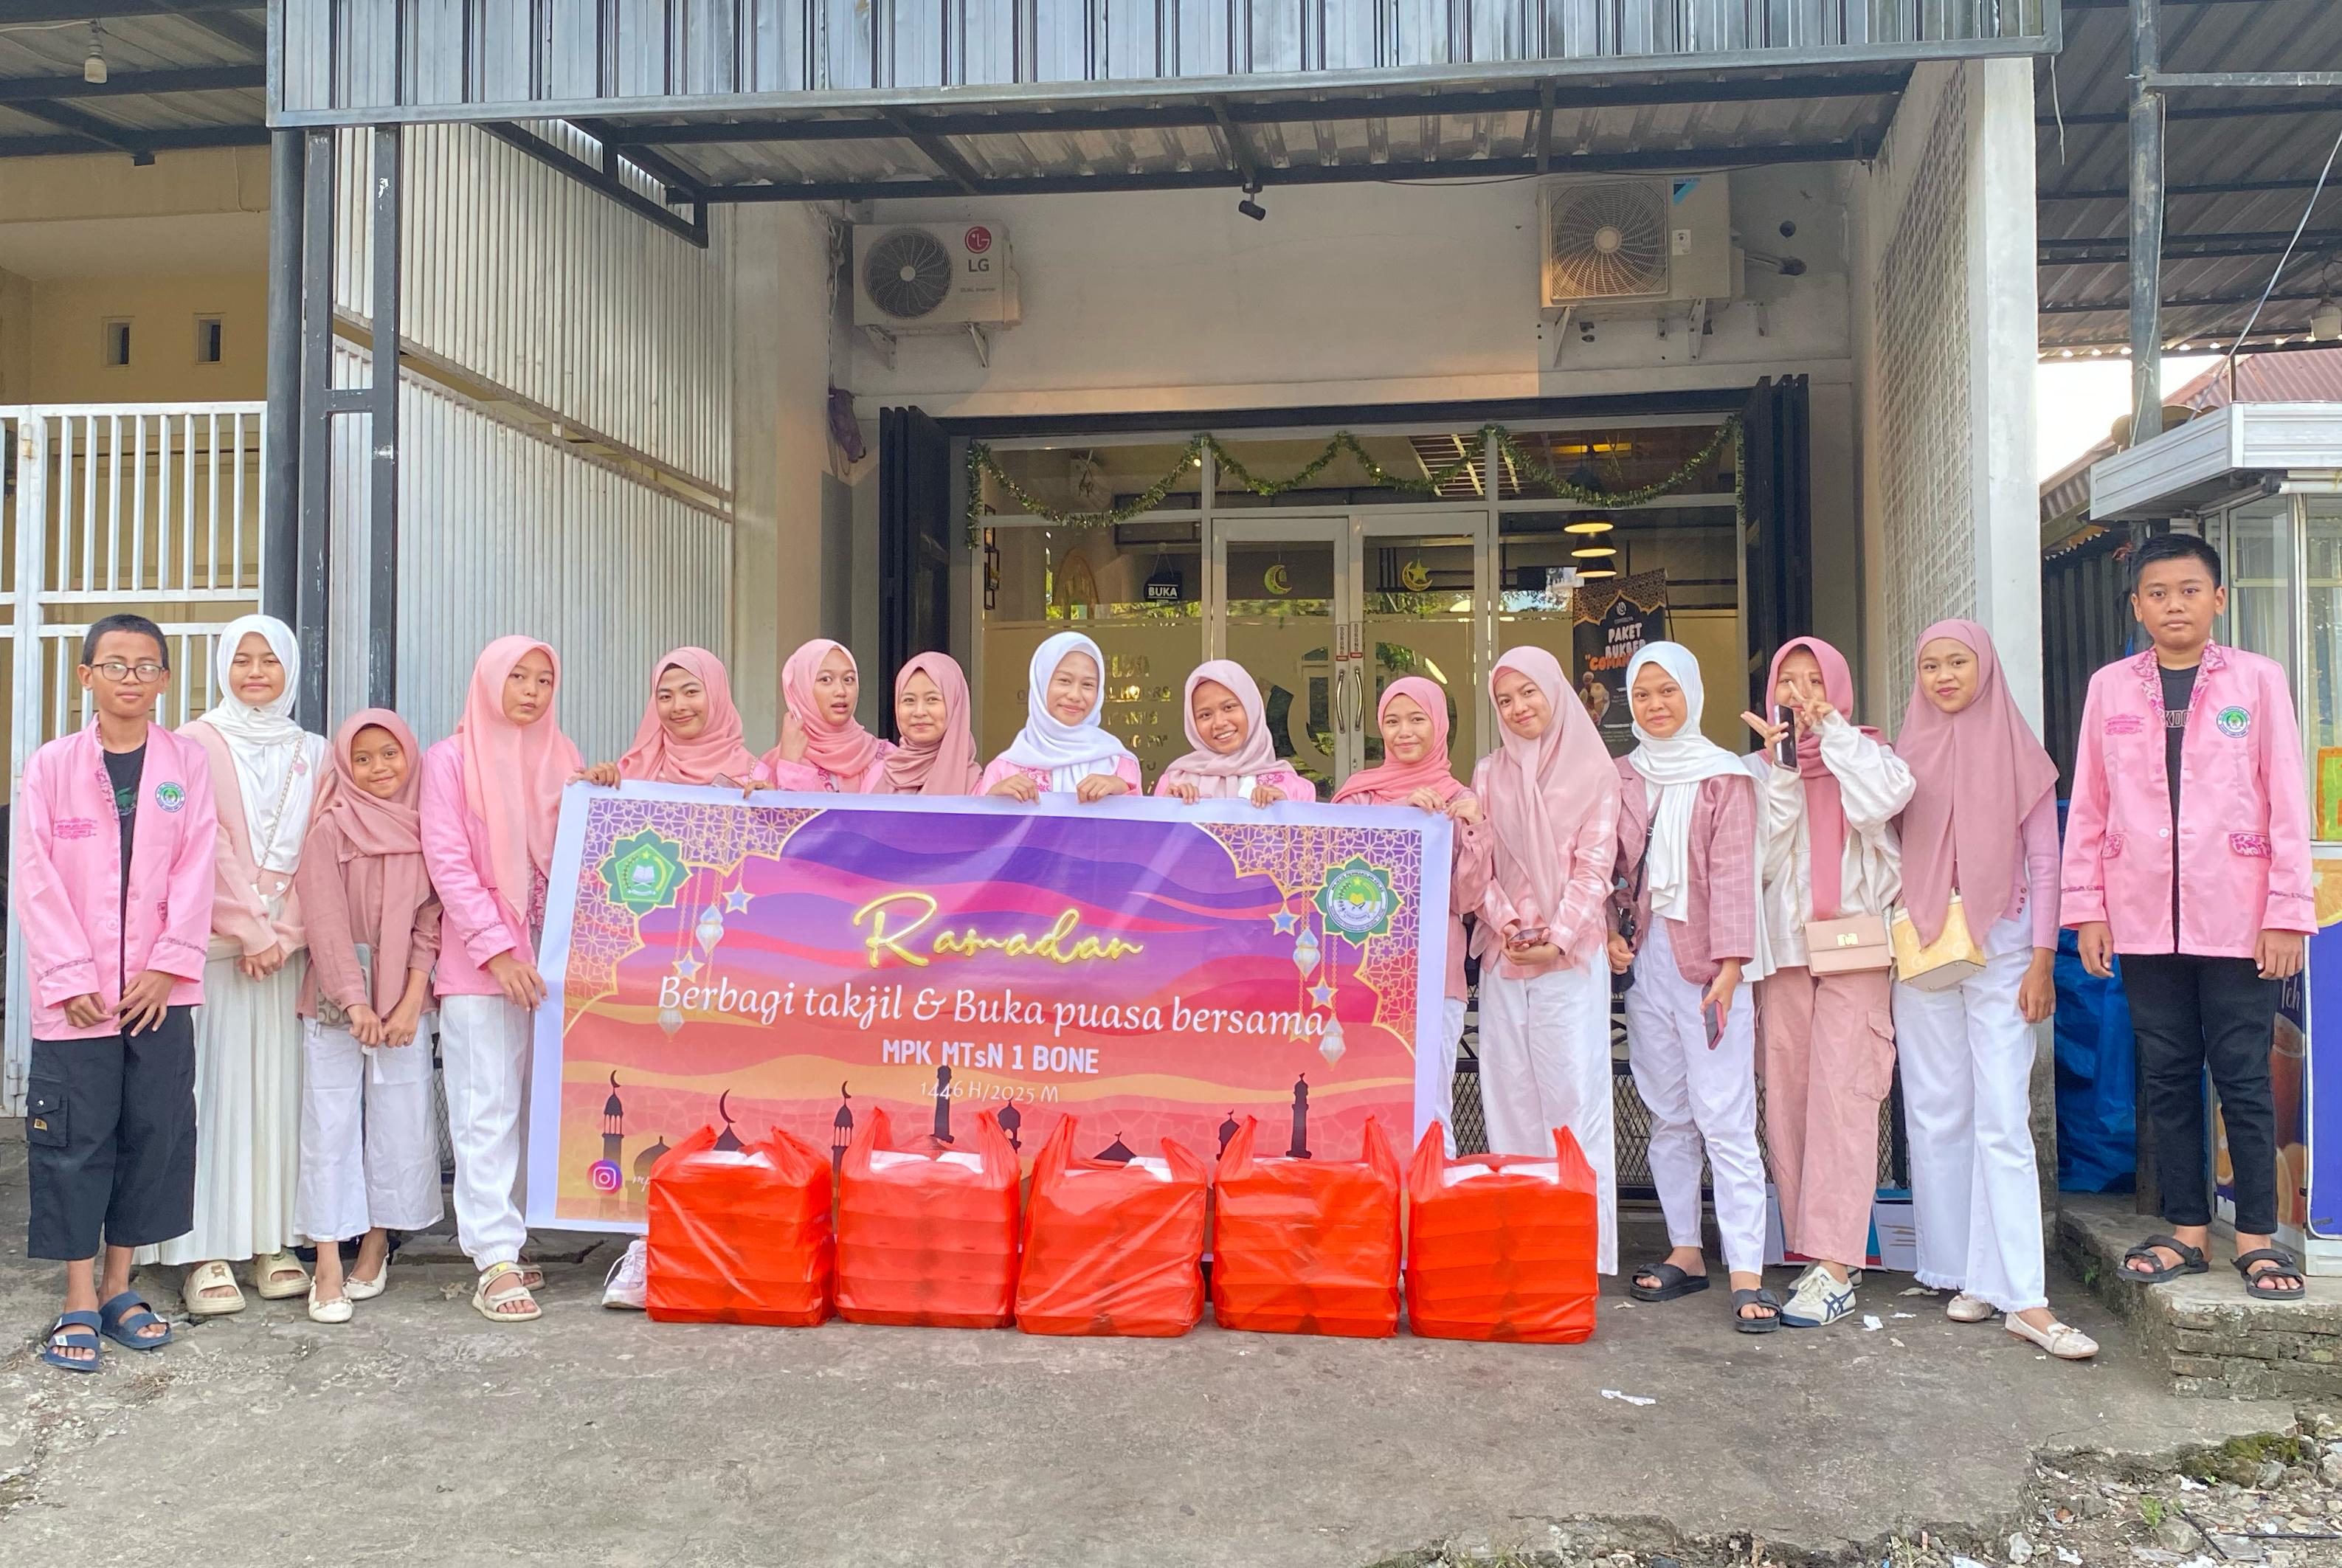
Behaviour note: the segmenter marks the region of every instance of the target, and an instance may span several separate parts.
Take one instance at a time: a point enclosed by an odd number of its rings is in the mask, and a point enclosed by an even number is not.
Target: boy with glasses
[[[25,768],[15,812],[13,889],[25,950],[34,1034],[26,1124],[31,1190],[28,1256],[65,1262],[66,1302],[40,1353],[50,1364],[78,1373],[96,1370],[101,1333],[131,1350],[157,1350],[172,1333],[129,1285],[134,1248],[169,1240],[191,1229],[196,1137],[192,1008],[199,1004],[214,894],[215,820],[207,764],[199,747],[152,722],[170,674],[162,631],[145,617],[121,614],[98,620],[85,635],[78,674],[95,715],[87,728],[43,745]]]

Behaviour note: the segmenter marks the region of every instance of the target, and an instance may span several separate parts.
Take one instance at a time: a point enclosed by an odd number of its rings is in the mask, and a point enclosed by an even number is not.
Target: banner
[[[1663,569],[1634,574],[1606,586],[1577,589],[1573,633],[1574,671],[1579,695],[1614,757],[1635,748],[1630,706],[1626,687],[1626,672],[1634,655],[1646,644],[1668,637],[1666,578]]]
[[[565,1229],[641,1231],[651,1165],[696,1127],[726,1124],[749,1139],[774,1124],[837,1154],[872,1108],[950,1141],[984,1110],[996,1111],[1019,1150],[1036,1153],[1063,1114],[1080,1115],[1085,1154],[1154,1154],[1167,1135],[1210,1161],[1247,1114],[1260,1118],[1264,1151],[1355,1158],[1366,1117],[1416,1130],[1438,1072],[1451,847],[1446,818],[1414,809],[1116,800],[1081,807],[1058,795],[1032,807],[1004,800],[766,794],[632,783],[616,791],[573,784],[564,797],[541,959],[549,996],[537,1012],[528,1143],[528,1221]]]

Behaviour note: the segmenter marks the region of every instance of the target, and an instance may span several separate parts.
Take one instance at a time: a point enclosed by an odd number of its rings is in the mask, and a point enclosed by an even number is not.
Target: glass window
[[[1669,478],[1716,442],[1718,425],[1693,424],[1521,433],[1515,435],[1511,451],[1500,459],[1499,496],[1503,499],[1547,497],[1557,494],[1538,471],[1546,469],[1581,488],[1616,494],[1634,491]],[[1686,494],[1731,494],[1734,489],[1735,444],[1720,443],[1681,489]]]
[[[1108,661],[1102,723],[1136,754],[1148,778],[1186,749],[1178,707],[1182,682],[1203,655],[1202,578],[1198,524],[1166,519],[1087,529],[1001,524],[985,530],[983,644],[976,733],[979,754],[987,759],[1006,745],[1026,721],[1027,667],[1033,652],[1046,636],[1062,630],[1079,629],[1096,640]]]
[[[2296,690],[2299,689],[2296,662],[2295,619],[2297,591],[2293,499],[2280,495],[2238,507],[2227,514],[2224,557],[2228,595],[2225,624],[2216,634],[2227,644],[2275,659],[2283,665]]]
[[[2316,836],[2323,841],[2342,841],[2342,497],[2317,496],[2307,500],[2306,534],[2307,565],[2305,602],[2307,639],[2308,762],[2313,774],[2312,804],[2316,814]]]
[[[1347,449],[1339,450],[1303,484],[1271,497],[1248,488],[1245,478],[1277,484],[1292,479],[1325,454],[1331,433],[1301,436],[1222,440],[1222,450],[1244,473],[1225,463],[1214,484],[1213,505],[1216,511],[1295,506],[1311,507],[1401,504],[1422,505],[1435,500],[1476,500],[1485,494],[1484,438],[1474,430],[1367,434],[1356,438],[1374,467]],[[1421,484],[1437,483],[1436,494],[1418,487],[1402,489],[1376,481],[1376,468],[1385,475]]]
[[[1046,447],[995,448],[992,454],[1001,473],[984,475],[984,496],[994,514],[1000,516],[1039,515],[1026,504],[1028,500],[1059,514],[1111,512],[1146,497],[1154,487],[1169,483],[1149,511],[1198,511],[1202,484],[1201,467],[1186,458],[1186,438],[1127,444],[1072,444]]]
[[[1395,679],[1414,674],[1432,680],[1446,693],[1450,721],[1450,761],[1458,777],[1468,778],[1481,751],[1473,660],[1474,545],[1472,535],[1372,535],[1365,540],[1361,583],[1365,645],[1373,654],[1372,685],[1363,707],[1364,765],[1377,766],[1384,761],[1383,742],[1375,716],[1382,692]]]

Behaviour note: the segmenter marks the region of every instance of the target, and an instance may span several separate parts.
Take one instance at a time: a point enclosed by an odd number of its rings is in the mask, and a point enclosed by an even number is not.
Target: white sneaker
[[[1827,1326],[1853,1313],[1857,1304],[1856,1287],[1851,1279],[1844,1283],[1834,1279],[1826,1270],[1816,1264],[1798,1279],[1784,1307],[1780,1319],[1785,1327],[1813,1328]]]
[[[611,1309],[645,1310],[646,1295],[646,1248],[644,1239],[636,1238],[631,1243],[606,1275],[602,1304]]]

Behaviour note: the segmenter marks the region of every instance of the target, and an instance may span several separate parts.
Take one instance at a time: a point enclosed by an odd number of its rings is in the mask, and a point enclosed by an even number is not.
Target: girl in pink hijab
[[[1947,1314],[1957,1323],[1983,1323],[2002,1313],[2008,1330],[2061,1359],[2087,1359],[2097,1348],[2087,1333],[2061,1323],[2047,1306],[2039,1189],[2030,1117],[2036,1024],[2049,1017],[2055,1006],[2054,964],[2059,922],[2059,846],[2055,796],[2057,770],[2015,703],[1986,628],[1967,620],[1944,620],[1923,632],[1915,653],[1915,685],[1896,749],[1915,780],[1900,824],[1903,904],[1923,943],[1937,941],[1957,904],[1963,925],[1986,955],[1983,970],[1944,990],[1896,984],[1892,1001],[1903,1074],[1921,1284],[1954,1292]]]
[[[456,732],[425,754],[419,814],[424,860],[443,906],[443,944],[434,975],[441,1004],[441,1057],[456,1167],[454,1195],[459,1243],[480,1272],[472,1300],[475,1308],[497,1323],[532,1321],[541,1314],[531,1293],[543,1277],[517,1262],[526,1233],[520,1203],[527,1074],[535,1010],[547,994],[535,963],[563,789],[581,770],[581,758],[555,717],[559,661],[548,644],[522,635],[492,641],[476,663]]]
[[[1456,1154],[1452,1127],[1453,1079],[1468,998],[1463,914],[1471,901],[1465,896],[1463,868],[1470,860],[1486,858],[1487,827],[1477,800],[1454,774],[1449,759],[1451,724],[1446,690],[1426,677],[1409,675],[1392,680],[1378,699],[1377,720],[1384,744],[1384,762],[1349,775],[1334,794],[1335,804],[1406,805],[1447,815],[1453,825],[1447,977],[1441,1028],[1442,1059],[1432,1095],[1418,1097],[1415,1141],[1436,1121],[1442,1126],[1450,1157]]]
[[[655,666],[650,697],[631,745],[616,763],[596,764],[581,775],[595,784],[613,788],[623,780],[751,788],[769,782],[763,765],[745,744],[743,722],[732,697],[728,674],[720,658],[703,647],[685,646],[669,651]]]
[[[1782,1310],[1781,1323],[1790,1328],[1825,1327],[1856,1310],[1852,1272],[1865,1259],[1876,1181],[1878,1106],[1893,1084],[1895,1058],[1887,970],[1816,975],[1809,967],[1806,932],[1810,922],[1889,914],[1900,880],[1900,854],[1893,821],[1912,797],[1912,772],[1876,734],[1849,721],[1854,681],[1843,654],[1817,638],[1799,637],[1783,645],[1772,661],[1768,689],[1789,722],[1745,711],[1765,750],[1750,761],[1759,778],[1760,923],[1771,972],[1757,986],[1760,1070],[1766,1084],[1765,1135],[1788,1251],[1817,1260],[1799,1277]],[[1782,766],[1777,754],[1784,740],[1793,740],[1795,766]]]
[[[1472,785],[1491,828],[1458,878],[1479,923],[1474,948],[1481,956],[1481,1093],[1491,1153],[1548,1155],[1556,1128],[1569,1128],[1597,1178],[1600,1273],[1616,1272],[1615,1155],[1609,1039],[1610,991],[1606,940],[1620,781],[1606,749],[1552,653],[1524,646],[1500,655],[1490,681],[1503,740],[1477,766]]]
[[[1186,682],[1183,722],[1192,750],[1167,764],[1154,792],[1157,796],[1184,800],[1246,799],[1262,808],[1281,801],[1315,802],[1316,789],[1291,766],[1276,758],[1261,694],[1252,676],[1233,660],[1216,659],[1199,664]]]
[[[783,666],[782,687],[786,708],[777,745],[762,762],[776,789],[823,793],[869,793],[880,765],[894,745],[870,734],[855,715],[859,697],[858,670],[851,654],[842,644],[828,639],[813,639],[797,647]]]
[[[917,654],[898,671],[895,680],[895,719],[901,742],[880,759],[866,793],[891,794],[966,795],[975,794],[979,774],[970,725],[970,695],[966,675],[954,659],[940,652]]]

